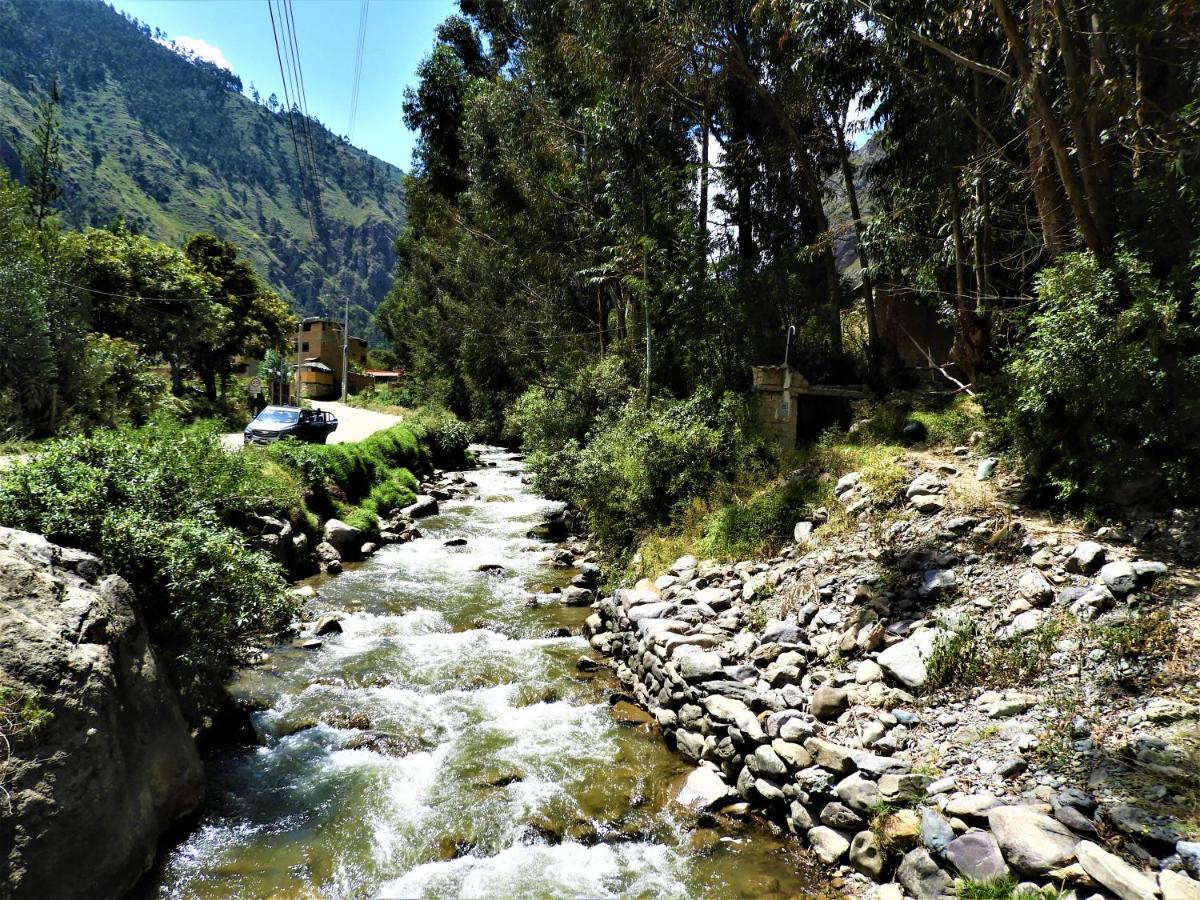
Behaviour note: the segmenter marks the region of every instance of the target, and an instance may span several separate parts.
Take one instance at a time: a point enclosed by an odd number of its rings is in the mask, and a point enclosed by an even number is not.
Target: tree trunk
[[[1042,84],[1041,72],[1034,68],[1024,40],[1005,0],[992,0],[992,4],[1002,25],[1019,74],[1030,93],[1034,110],[1046,142],[1050,148],[1061,185],[1065,193],[1076,224],[1088,249],[1099,255],[1107,251],[1107,242],[1103,239],[1089,208],[1084,187],[1071,159],[1071,152]]]
[[[864,227],[853,173],[845,140],[844,130],[840,121],[835,117],[833,122],[839,153],[843,177],[850,206],[856,237],[856,251],[860,262],[865,312],[868,335],[868,370],[872,383],[877,383],[879,374],[878,354],[879,348],[873,285],[868,255],[865,248]]]
[[[1031,185],[1045,246],[1051,255],[1055,256],[1064,251],[1067,244],[1067,223],[1063,214],[1064,203],[1058,183],[1052,176],[1051,163],[1039,121],[1034,116],[1026,120],[1025,133],[1030,166]]]

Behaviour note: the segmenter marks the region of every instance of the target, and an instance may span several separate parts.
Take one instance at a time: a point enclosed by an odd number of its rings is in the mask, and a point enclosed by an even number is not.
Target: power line
[[[369,0],[362,0],[360,8],[360,16],[357,40],[355,69],[353,79],[348,132],[348,139],[352,142],[356,121],[359,95],[369,8]]]
[[[292,49],[294,65],[294,79],[293,84],[298,86],[302,118],[301,122],[306,141],[310,163],[310,182],[317,195],[317,203],[318,215],[320,210],[320,187],[317,178],[318,173],[311,133],[310,117],[307,104],[307,97],[292,4],[290,0],[283,0],[288,25],[287,30]]]
[[[286,74],[277,31],[272,0],[267,0],[268,8],[283,88],[289,128],[293,143],[297,164],[303,203],[308,212],[309,223],[315,240],[316,230],[306,194],[304,190],[304,169],[303,162],[292,116],[292,105],[288,89],[288,80]]]

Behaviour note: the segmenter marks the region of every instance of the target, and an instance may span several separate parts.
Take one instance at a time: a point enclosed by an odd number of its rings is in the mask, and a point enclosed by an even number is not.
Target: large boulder
[[[10,753],[5,765],[6,802],[0,805],[0,896],[19,898],[121,897],[153,863],[158,839],[174,822],[197,808],[203,797],[203,769],[175,693],[148,638],[131,590],[122,578],[104,575],[101,563],[89,554],[53,545],[40,536],[0,528],[0,608],[6,611],[0,634],[0,666],[6,694],[44,712],[35,728],[34,717],[25,712],[7,735]]]
[[[334,547],[342,560],[351,560],[359,557],[365,538],[364,534],[361,530],[335,518],[326,521],[323,532],[324,541]]]
[[[1066,865],[1075,859],[1075,849],[1079,840],[1065,825],[1033,808],[1025,806],[999,806],[989,810],[987,814],[989,824],[1007,862],[1021,873],[1038,876]]]
[[[886,674],[899,681],[907,687],[915,690],[923,687],[927,677],[926,663],[939,639],[950,635],[946,630],[938,628],[920,629],[912,636],[888,648],[879,654],[877,662]]]

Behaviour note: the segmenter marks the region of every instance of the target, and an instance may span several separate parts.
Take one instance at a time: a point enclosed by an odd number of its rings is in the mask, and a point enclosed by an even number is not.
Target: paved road
[[[337,401],[311,401],[313,407],[334,414],[338,420],[338,429],[329,436],[329,443],[355,442],[362,440],[379,431],[384,430],[399,422],[402,417],[348,406]],[[243,435],[239,432],[223,435],[223,442],[232,449],[240,448],[243,443]]]

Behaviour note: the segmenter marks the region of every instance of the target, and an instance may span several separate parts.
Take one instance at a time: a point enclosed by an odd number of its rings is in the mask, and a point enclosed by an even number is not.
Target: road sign
[[[249,382],[249,390],[251,394],[258,396],[263,394],[263,386],[261,378],[255,377]]]

